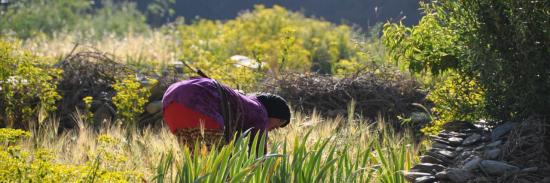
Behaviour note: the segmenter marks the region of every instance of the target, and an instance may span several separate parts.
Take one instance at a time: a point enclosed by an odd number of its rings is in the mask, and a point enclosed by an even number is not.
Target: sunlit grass
[[[285,128],[270,132],[269,136],[267,152],[255,152],[256,148],[249,149],[247,139],[236,140],[232,145],[208,152],[198,147],[194,153],[178,144],[175,137],[166,128],[158,129],[146,129],[142,132],[130,131],[121,127],[105,127],[96,132],[85,121],[79,120],[77,129],[57,134],[55,120],[48,122],[37,130],[31,131],[31,137],[18,143],[27,152],[33,152],[45,149],[51,151],[55,163],[70,165],[84,165],[86,170],[100,169],[102,173],[97,176],[106,176],[105,173],[110,171],[139,173],[143,180],[159,182],[357,182],[404,182],[401,171],[407,169],[418,159],[417,155],[421,147],[415,144],[409,133],[405,132],[396,133],[382,121],[368,123],[359,119],[348,119],[340,117],[333,119],[326,119],[317,114],[307,115],[296,113],[291,124]],[[89,172],[85,178],[90,179]],[[72,179],[66,179],[72,181],[79,181]],[[101,181],[110,179],[97,179]]]
[[[78,45],[76,52],[83,50],[92,51],[98,51],[109,53],[116,57],[116,61],[129,62],[130,65],[134,64],[139,64],[151,66],[159,66],[164,65],[179,58],[180,55],[177,55],[178,43],[175,33],[168,33],[156,30],[145,33],[135,33],[129,32],[123,36],[116,36],[114,33],[105,35],[98,39],[94,37],[93,32],[86,34],[75,32],[57,32],[54,37],[38,36],[24,41],[22,45],[24,49],[29,51],[38,56],[57,58],[62,57],[70,53]]]

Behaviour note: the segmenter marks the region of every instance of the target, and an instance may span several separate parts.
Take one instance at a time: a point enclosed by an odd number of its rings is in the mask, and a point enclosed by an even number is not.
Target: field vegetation
[[[169,7],[157,6],[164,1],[154,1],[148,12],[138,11],[134,2],[113,0],[90,1],[80,0],[20,0],[0,10],[0,157],[0,181],[13,182],[405,182],[401,172],[410,168],[428,147],[419,132],[406,128],[415,117],[404,114],[367,119],[355,108],[354,99],[348,102],[346,115],[330,116],[316,112],[295,111],[290,126],[270,133],[265,153],[244,143],[251,137],[236,138],[231,145],[208,151],[198,143],[193,152],[177,143],[175,138],[162,123],[146,127],[138,126],[137,118],[144,111],[151,89],[140,84],[140,74],[160,75],[170,71],[176,61],[186,61],[224,84],[248,92],[255,92],[269,79],[279,79],[298,73],[317,73],[333,78],[348,78],[364,71],[378,76],[394,74],[421,84],[413,89],[427,94],[425,106],[414,104],[431,125],[422,126],[425,134],[436,134],[447,121],[458,120],[476,122],[481,120],[497,124],[534,115],[548,116],[548,67],[544,64],[548,57],[549,4],[542,1],[519,3],[513,0],[468,2],[447,0],[420,4],[425,15],[416,26],[407,27],[400,23],[379,24],[366,31],[345,25],[338,25],[290,11],[278,6],[268,7],[260,5],[241,13],[237,18],[225,21],[201,19],[185,20],[179,19],[159,27],[149,26],[145,17],[163,18],[171,15]],[[102,52],[139,74],[115,78],[112,89],[117,94],[111,97],[117,116],[114,123],[99,125],[93,123],[90,106],[98,96],[81,96],[82,105],[72,116],[75,122],[74,128],[63,127],[57,114],[64,93],[57,89],[65,73],[57,66],[69,56],[82,51]],[[255,146],[264,146],[265,139],[255,139]],[[395,124],[401,124],[404,128],[394,129]],[[185,70],[186,75],[192,75],[191,71]],[[151,78],[150,83],[160,82]]]
[[[331,119],[326,119],[317,114],[308,116],[295,112],[296,116],[289,127],[272,133],[269,137],[267,152],[255,152],[255,146],[249,148],[246,138],[235,141],[233,145],[223,147],[217,150],[207,151],[199,144],[194,153],[180,146],[167,128],[155,129],[146,128],[141,131],[130,131],[119,126],[103,127],[98,134],[81,116],[78,128],[58,134],[55,121],[47,121],[42,127],[29,132],[2,128],[0,138],[2,145],[0,158],[2,169],[0,176],[3,180],[26,182],[42,181],[51,182],[134,182],[138,181],[157,182],[218,182],[222,181],[237,182],[309,182],[313,181],[332,182],[404,182],[400,172],[407,169],[418,160],[417,153],[426,147],[415,142],[411,133],[395,133],[392,128],[383,121],[368,124],[360,119],[348,119],[340,117]],[[255,154],[267,154],[259,157]],[[256,142],[262,147],[261,141]]]
[[[173,61],[184,60],[203,70],[225,84],[251,92],[267,77],[281,77],[288,73],[317,72],[341,77],[364,68],[367,64],[384,65],[381,43],[376,36],[365,37],[369,34],[379,35],[380,25],[367,34],[344,25],[335,25],[318,19],[308,18],[280,7],[267,8],[262,6],[244,12],[235,20],[221,21],[199,19],[188,22],[177,22],[158,28],[150,28],[141,19],[139,13],[131,3],[107,1],[98,6],[78,1],[60,1],[53,3],[38,1],[23,1],[12,6],[2,22],[20,21],[16,24],[2,24],[2,59],[10,62],[3,62],[0,81],[6,81],[15,76],[26,83],[2,82],[2,102],[2,126],[27,130],[2,129],[1,147],[2,180],[26,182],[30,181],[63,182],[220,182],[224,181],[235,182],[405,182],[400,172],[418,161],[418,152],[425,148],[414,139],[411,132],[394,133],[394,129],[381,118],[375,122],[361,118],[351,110],[349,117],[326,118],[320,113],[304,114],[297,111],[290,126],[270,134],[267,152],[254,152],[256,148],[249,148],[245,139],[237,139],[233,145],[210,151],[199,148],[193,153],[178,144],[174,136],[164,126],[136,129],[136,116],[143,111],[148,93],[132,76],[119,78],[113,86],[117,93],[112,99],[118,110],[117,125],[97,127],[91,123],[90,110],[78,111],[74,114],[77,124],[73,129],[60,129],[59,120],[52,113],[60,99],[56,83],[64,74],[54,66],[72,52],[93,50],[110,53],[115,60],[143,72],[163,73]],[[43,16],[44,12],[27,11],[29,7],[37,8],[40,3],[49,8],[62,8],[58,11],[49,12],[51,20],[42,22],[35,17]],[[258,67],[242,66],[229,58],[234,55],[243,55],[256,62]],[[95,99],[90,96],[81,98],[87,106]],[[63,16],[70,16],[65,23],[56,22]],[[106,17],[117,17],[114,22],[108,21]],[[36,22],[45,24],[39,28],[34,26]],[[28,88],[37,84],[45,87]],[[41,105],[27,105],[30,101]],[[266,142],[258,139],[259,146]]]

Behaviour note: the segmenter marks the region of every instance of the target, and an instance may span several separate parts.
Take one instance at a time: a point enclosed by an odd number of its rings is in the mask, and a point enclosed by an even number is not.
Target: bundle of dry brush
[[[89,96],[93,98],[90,109],[93,114],[93,122],[96,127],[105,121],[112,121],[116,119],[116,107],[112,101],[112,97],[116,95],[113,85],[119,79],[135,75],[137,80],[141,76],[144,78],[153,78],[160,82],[151,88],[151,94],[148,100],[152,102],[161,100],[164,92],[169,85],[179,80],[173,73],[164,73],[160,76],[147,71],[141,71],[128,65],[120,63],[113,55],[97,51],[80,51],[69,54],[55,66],[63,70],[63,76],[59,82],[58,91],[63,98],[58,103],[58,114],[62,128],[74,128],[76,124],[74,115],[77,111],[84,112],[85,108],[83,98]],[[145,112],[139,116],[139,125],[148,125],[160,121],[162,117],[159,113],[151,114]]]
[[[373,72],[365,72],[351,76],[339,78],[327,75],[323,75],[310,73],[306,74],[290,74],[277,78],[272,78],[268,79],[262,91],[264,91],[278,94],[287,99],[295,109],[311,112],[315,110],[329,117],[334,117],[338,115],[347,115],[350,102],[355,100],[355,113],[373,121],[379,117],[383,117],[386,121],[397,122],[397,116],[408,117],[411,113],[425,111],[413,103],[430,106],[426,99],[426,92],[422,91],[420,83],[403,74],[397,72],[393,73],[376,74]]]

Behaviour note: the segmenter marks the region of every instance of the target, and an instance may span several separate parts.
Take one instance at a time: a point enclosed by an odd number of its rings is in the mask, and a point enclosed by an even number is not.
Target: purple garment
[[[224,120],[221,111],[221,98],[215,83],[212,79],[206,78],[196,78],[182,81],[172,84],[166,91],[162,99],[163,107],[164,108],[174,101],[196,111],[208,116],[217,122],[220,126],[224,126]],[[268,116],[265,107],[259,102],[255,96],[247,96],[235,91],[228,87],[222,85],[222,89],[227,93],[227,98],[231,103],[231,108],[235,110],[233,114],[237,114],[241,123],[242,121],[242,131],[250,129],[254,132],[267,132]]]

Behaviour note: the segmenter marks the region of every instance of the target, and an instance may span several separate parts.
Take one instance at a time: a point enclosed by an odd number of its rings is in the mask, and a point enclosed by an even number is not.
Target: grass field
[[[228,85],[245,84],[250,88],[257,85],[265,76],[296,72],[309,72],[314,64],[321,65],[325,72],[340,75],[355,73],[367,63],[385,64],[383,47],[377,36],[368,37],[346,25],[338,25],[285,10],[281,7],[267,8],[259,6],[252,11],[226,22],[207,20],[138,32],[129,31],[121,35],[106,32],[100,35],[89,31],[52,30],[52,34],[38,34],[22,39],[1,35],[0,59],[9,60],[0,64],[0,79],[8,79],[12,76],[24,76],[33,84],[41,86],[51,86],[52,93],[44,92],[43,87],[29,87],[25,85],[2,85],[4,93],[0,93],[0,102],[9,100],[10,106],[1,106],[0,121],[9,120],[11,124],[24,124],[32,130],[26,131],[0,127],[0,182],[239,182],[405,182],[401,172],[417,162],[419,152],[426,148],[408,131],[395,132],[384,120],[372,121],[349,117],[325,118],[319,113],[307,114],[296,112],[289,126],[270,132],[266,152],[256,152],[256,147],[248,147],[247,138],[234,141],[231,145],[210,151],[197,147],[193,153],[178,143],[174,135],[165,127],[158,129],[142,129],[130,128],[133,120],[117,121],[120,126],[111,126],[94,129],[88,120],[91,113],[83,111],[81,115],[76,114],[77,128],[59,132],[59,121],[40,106],[27,105],[37,97],[48,102],[53,113],[60,96],[53,95],[57,85],[52,78],[61,76],[51,76],[39,69],[49,68],[73,51],[95,51],[107,53],[113,56],[113,60],[139,70],[146,68],[161,73],[167,64],[175,60],[189,61],[223,83]],[[266,65],[261,69],[248,69],[236,67],[229,58],[234,55],[246,55]],[[124,106],[137,106],[135,98],[128,97]],[[141,110],[134,111],[117,106],[118,111],[140,114]],[[24,60],[23,69],[17,69]],[[252,146],[265,146],[260,143]],[[51,79],[43,80],[46,75]]]
[[[87,126],[85,121],[80,121],[79,129],[63,132],[61,136],[56,135],[55,121],[46,123],[43,127],[31,132],[29,137],[14,141],[9,138],[10,134],[4,131],[1,139],[4,144],[0,158],[1,164],[0,178],[9,182],[33,182],[37,181],[56,182],[203,182],[405,182],[400,171],[407,169],[418,160],[417,153],[426,147],[416,144],[409,133],[394,133],[392,129],[382,121],[371,123],[357,119],[347,118],[325,119],[317,114],[308,116],[297,112],[290,126],[274,131],[269,135],[268,152],[255,152],[254,148],[248,151],[248,144],[239,139],[230,146],[208,152],[203,148],[198,148],[194,153],[180,146],[173,135],[165,128],[155,130],[146,128],[143,132],[131,131],[118,127],[102,128],[98,133]],[[12,134],[11,137],[25,136]],[[257,157],[256,154],[266,154]]]

